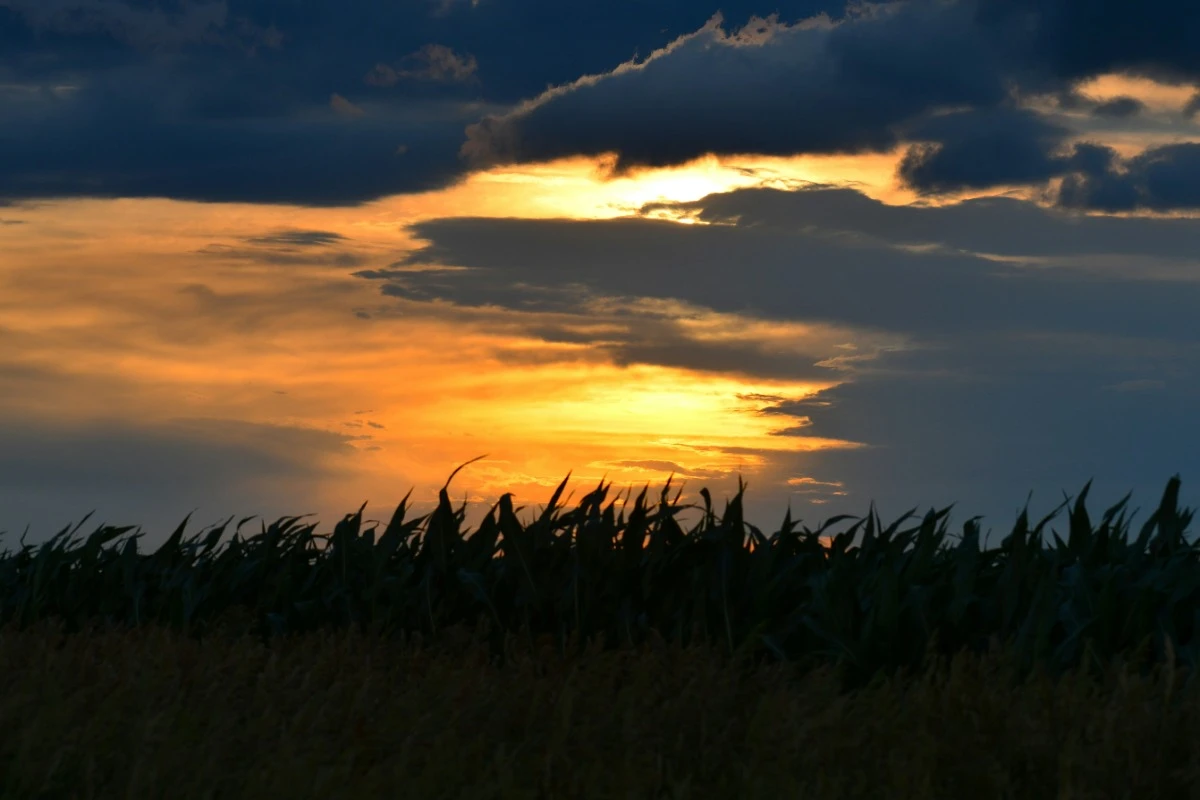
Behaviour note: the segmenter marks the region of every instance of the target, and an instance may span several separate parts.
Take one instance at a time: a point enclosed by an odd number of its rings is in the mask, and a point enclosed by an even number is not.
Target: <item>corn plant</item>
[[[744,483],[718,516],[706,488],[701,519],[687,531],[676,518],[684,508],[668,480],[655,504],[642,492],[611,497],[612,484],[601,483],[570,508],[560,504],[569,474],[540,513],[523,522],[510,494],[500,497],[474,532],[463,530],[467,506],[452,507],[448,492],[451,474],[432,513],[410,519],[407,494],[384,527],[362,525],[363,505],[321,536],[299,517],[285,517],[243,539],[241,519],[229,541],[220,541],[232,519],[185,540],[186,518],[153,554],[138,553],[139,528],[100,526],[80,544],[74,536],[91,515],[40,546],[0,554],[0,623],[22,626],[57,617],[72,631],[95,619],[132,627],[154,622],[203,636],[235,611],[250,615],[256,636],[268,637],[349,625],[387,635],[433,635],[458,624],[489,631],[493,657],[503,662],[505,635],[551,636],[562,652],[598,641],[608,648],[641,644],[652,631],[670,641],[717,643],[731,658],[837,665],[849,689],[899,669],[915,669],[931,658],[1010,645],[1023,676],[1038,667],[1057,674],[1080,665],[1099,667],[1117,657],[1150,662],[1179,659],[1191,669],[1200,655],[1200,570],[1184,535],[1193,511],[1177,509],[1180,478],[1171,477],[1159,505],[1131,542],[1124,498],[1093,525],[1084,504],[1091,482],[1030,529],[1027,505],[997,549],[980,549],[978,516],[965,521],[956,545],[946,544],[949,508],[929,512],[905,529],[916,508],[885,528],[872,506],[865,518],[839,515],[812,531],[786,515],[779,529],[768,535],[743,519]],[[1052,528],[1053,545],[1045,546],[1042,531],[1068,506],[1065,540]],[[830,538],[825,531],[848,519],[856,522]]]

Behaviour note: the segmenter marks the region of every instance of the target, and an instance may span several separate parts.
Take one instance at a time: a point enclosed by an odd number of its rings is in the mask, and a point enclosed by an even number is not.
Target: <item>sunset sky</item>
[[[996,545],[1027,500],[1038,519],[1094,478],[1089,505],[1095,516],[1129,492],[1144,521],[1173,473],[1183,477],[1182,503],[1196,506],[1200,458],[1200,5],[1190,0],[915,0],[899,2],[638,0],[0,0],[0,531],[0,548],[42,540],[95,508],[89,524],[143,525],[151,547],[192,511],[189,533],[231,517],[315,514],[321,534],[367,500],[365,518],[385,520],[407,491],[424,511],[456,465],[486,454],[456,476],[450,495],[470,502],[472,524],[505,491],[532,510],[571,472],[575,500],[605,478],[618,490],[683,481],[685,501],[707,485],[720,501],[746,479],[749,521],[774,532],[788,507],[813,529],[835,514],[865,514],[873,499],[884,521],[953,504],[952,530],[977,514]]]

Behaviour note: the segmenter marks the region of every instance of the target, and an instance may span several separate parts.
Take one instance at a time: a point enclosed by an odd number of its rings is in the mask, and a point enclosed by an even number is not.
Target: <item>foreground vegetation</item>
[[[1040,674],[1012,689],[1003,659],[961,656],[918,679],[877,682],[846,696],[826,667],[800,677],[780,663],[738,670],[718,650],[664,643],[652,635],[645,646],[564,656],[548,640],[536,647],[510,636],[506,666],[489,665],[489,645],[459,629],[441,632],[436,646],[366,635],[352,629],[260,640],[215,630],[203,642],[157,625],[133,631],[101,626],[67,635],[49,622],[0,632],[0,727],[0,798],[424,798],[709,800],[775,798],[947,798],[1193,798],[1200,781],[1200,702],[1169,668],[1148,679],[1113,668],[1103,680],[1070,672],[1056,683]]]
[[[134,528],[101,526],[80,545],[68,526],[43,545],[0,554],[0,625],[59,618],[73,631],[92,618],[136,627],[154,621],[199,636],[231,609],[248,612],[259,637],[350,626],[385,635],[420,632],[431,637],[448,626],[488,623],[493,657],[503,662],[505,633],[552,637],[562,653],[572,637],[577,652],[595,638],[608,647],[642,644],[652,629],[669,641],[714,643],[738,659],[841,667],[847,689],[863,686],[875,673],[919,668],[928,652],[943,655],[1012,645],[1022,676],[1039,663],[1055,674],[1076,666],[1101,667],[1119,655],[1140,652],[1148,666],[1177,658],[1189,669],[1197,664],[1200,578],[1195,549],[1183,536],[1194,512],[1177,508],[1180,479],[1175,475],[1134,541],[1129,538],[1124,498],[1093,528],[1085,503],[1090,481],[1068,512],[1066,540],[1052,527],[1053,547],[1043,547],[1043,531],[1070,499],[1031,529],[1024,510],[998,548],[980,550],[978,517],[966,521],[957,546],[944,546],[949,509],[931,510],[914,527],[899,529],[915,509],[884,529],[874,512],[823,542],[828,527],[854,517],[836,516],[816,530],[797,530],[789,514],[771,537],[742,518],[743,485],[718,518],[706,489],[703,518],[688,532],[678,524],[679,492],[671,501],[669,481],[656,508],[647,504],[646,489],[632,502],[605,501],[611,486],[600,485],[568,512],[559,507],[565,479],[545,509],[528,524],[520,521],[510,495],[503,496],[472,535],[462,531],[466,507],[452,508],[446,486],[430,515],[406,520],[407,496],[384,529],[362,529],[362,508],[341,520],[327,537],[287,516],[245,540],[239,533],[218,547],[227,524],[184,540],[185,520],[154,554],[138,553],[139,532],[108,546]]]
[[[1084,504],[1090,485],[1031,528],[1025,511],[996,549],[980,549],[978,517],[965,522],[956,546],[946,545],[949,508],[883,526],[877,516],[833,518],[813,532],[789,518],[770,536],[742,519],[743,485],[718,516],[705,489],[702,519],[687,531],[678,523],[680,493],[610,499],[603,483],[569,510],[559,506],[565,479],[546,508],[524,523],[506,494],[471,533],[443,487],[433,513],[407,520],[407,496],[382,531],[350,513],[326,537],[288,516],[251,537],[220,541],[229,522],[185,540],[186,519],[155,553],[139,554],[135,529],[101,526],[80,544],[68,527],[47,543],[0,554],[0,667],[11,679],[0,697],[0,796],[285,796],[384,796],[402,785],[417,797],[760,796],[785,790],[834,797],[1022,796],[1182,796],[1200,775],[1194,674],[1200,642],[1200,569],[1185,533],[1193,512],[1178,507],[1177,475],[1134,538],[1122,499],[1094,525]],[[1066,506],[1066,529],[1045,547],[1043,531]],[[831,536],[825,531],[850,518],[855,524]]]

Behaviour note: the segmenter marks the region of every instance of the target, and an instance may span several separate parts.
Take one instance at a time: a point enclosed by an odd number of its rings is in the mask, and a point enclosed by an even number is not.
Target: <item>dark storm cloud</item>
[[[1094,165],[1066,177],[1060,191],[1059,201],[1063,206],[1093,210],[1122,211],[1141,209],[1164,211],[1187,209],[1200,209],[1200,143],[1189,142],[1152,148],[1121,163],[1111,151],[1106,157],[1098,156]]]
[[[472,113],[454,103],[372,108],[358,120],[341,117],[326,98],[320,107],[291,109],[303,122],[288,116],[284,101],[264,93],[262,113],[255,114],[249,96],[246,108],[204,113],[205,96],[193,92],[194,86],[176,84],[172,76],[123,71],[98,77],[63,98],[43,94],[10,103],[5,126],[0,129],[0,193],[10,198],[35,196],[164,196],[192,200],[269,202],[340,205],[398,191],[433,188],[450,180],[457,132]]]
[[[380,3],[369,0],[297,4],[288,0],[205,0],[159,3],[137,0],[0,0],[0,198],[87,196],[160,196],[209,201],[283,202],[304,205],[348,205],[385,195],[444,187],[464,172],[458,154],[466,124],[552,85],[608,69],[639,51],[646,53],[699,26],[716,10],[688,0],[670,0],[648,8],[637,0],[580,0],[567,6],[548,0],[472,3]],[[784,13],[803,18],[826,8],[840,14],[841,1],[795,0],[779,4]],[[728,13],[744,22],[756,4],[736,1]]]
[[[1020,66],[1013,71],[1030,87],[1055,85],[1104,73],[1126,71],[1169,82],[1193,82],[1200,78],[1200,6],[1190,0],[1149,0],[1137,3],[1084,0],[977,0],[977,25],[1009,52],[1014,63]]]
[[[463,153],[478,162],[543,159],[578,153],[618,152],[622,165],[663,165],[679,163],[711,151],[726,153],[848,153],[889,149],[898,141],[894,125],[933,107],[969,104],[995,105],[1005,98],[1006,88],[985,40],[972,27],[968,7],[916,5],[866,15],[839,26],[820,19],[789,26],[773,20],[760,21],[729,34],[720,17],[640,64],[627,64],[606,75],[582,78],[574,84],[554,89],[506,116],[492,117],[469,129]]]
[[[1066,160],[1050,154],[1061,146],[1069,131],[1063,127],[1049,123],[1034,112],[998,108],[936,116],[923,121],[907,132],[906,138],[922,142],[908,150],[898,170],[905,183],[923,192],[942,192],[973,188],[986,188],[999,185],[1041,182],[1064,171]]]
[[[0,111],[9,123],[0,138],[0,194],[7,198],[129,195],[325,205],[353,204],[387,194],[443,187],[464,172],[459,149],[478,164],[617,150],[621,165],[676,163],[708,152],[813,153],[875,151],[892,148],[914,124],[937,126],[936,116],[950,107],[981,112],[1012,107],[1015,92],[1070,95],[1074,81],[1106,71],[1125,70],[1166,80],[1196,81],[1200,39],[1196,6],[1179,0],[1097,6],[1081,0],[910,2],[855,7],[846,18],[842,0],[797,0],[766,7],[747,1],[722,4],[726,28],[709,21],[717,8],[685,0],[646,4],[632,0],[377,3],[363,0],[298,4],[284,0],[206,0],[160,3],[130,0],[0,0]],[[942,135],[940,155],[918,155],[913,178],[930,186],[977,186],[988,178],[965,155],[986,144],[968,125]],[[989,134],[1004,155],[996,176],[1043,176],[1059,155],[1038,150],[1028,125],[1009,124]],[[781,22],[747,21],[772,10]],[[1131,107],[1121,102],[1100,107],[1123,113]]]
[[[1090,105],[1073,87],[1079,80],[1115,70],[1176,82],[1200,81],[1200,19],[1195,4],[1164,0],[1136,6],[1060,0],[938,2],[915,0],[867,9],[836,22],[763,20],[741,29],[715,21],[651,57],[550,90],[503,115],[494,115],[469,128],[463,154],[478,164],[542,159],[577,153],[618,153],[618,166],[678,164],[709,152],[789,154],[882,151],[910,138],[933,137],[937,143],[911,151],[905,176],[926,191],[1040,182],[1063,173],[1067,156],[1054,150],[1069,132],[1013,107],[1022,98],[1044,93],[1058,97],[1063,108]],[[1099,115],[1133,117],[1142,107],[1130,97],[1099,104]],[[946,119],[945,110],[967,109]]]

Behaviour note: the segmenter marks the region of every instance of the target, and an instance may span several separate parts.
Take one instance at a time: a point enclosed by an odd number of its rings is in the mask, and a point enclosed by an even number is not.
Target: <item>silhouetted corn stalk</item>
[[[466,508],[453,508],[446,483],[433,513],[409,520],[407,495],[382,531],[362,528],[362,510],[346,515],[326,537],[288,516],[243,539],[244,518],[224,546],[217,545],[230,521],[184,540],[187,518],[153,554],[138,554],[134,528],[100,526],[77,548],[74,536],[90,516],[42,545],[0,555],[0,625],[60,617],[72,631],[97,618],[134,626],[156,621],[202,636],[231,611],[249,612],[261,637],[352,625],[386,634],[435,634],[449,626],[487,627],[496,659],[504,660],[504,634],[551,635],[563,651],[599,638],[606,647],[641,644],[653,629],[669,641],[716,643],[736,658],[838,664],[848,687],[862,686],[878,673],[919,668],[927,658],[1012,643],[1022,676],[1039,665],[1053,672],[1127,657],[1145,671],[1156,660],[1178,659],[1192,669],[1200,652],[1200,568],[1184,535],[1193,511],[1177,509],[1179,476],[1171,477],[1158,507],[1131,542],[1124,498],[1094,527],[1084,505],[1090,481],[1068,509],[1066,541],[1055,531],[1045,547],[1042,530],[1069,504],[1069,498],[1030,530],[1027,505],[997,549],[980,550],[978,517],[965,521],[957,546],[945,546],[949,508],[930,512],[903,530],[915,508],[884,529],[872,505],[865,518],[838,516],[814,531],[798,528],[789,510],[779,530],[769,535],[743,520],[744,483],[719,516],[706,489],[700,522],[687,531],[677,521],[681,491],[669,498],[670,479],[655,506],[647,499],[648,487],[617,511],[610,484],[597,486],[570,509],[559,505],[569,474],[543,511],[524,524],[508,493],[501,497],[472,535],[463,531]],[[829,526],[857,519],[848,529],[821,541]]]

